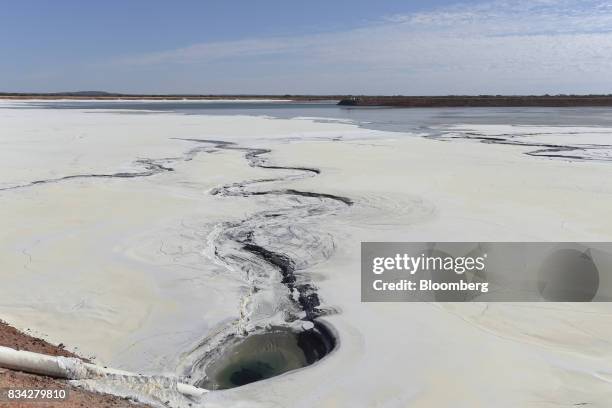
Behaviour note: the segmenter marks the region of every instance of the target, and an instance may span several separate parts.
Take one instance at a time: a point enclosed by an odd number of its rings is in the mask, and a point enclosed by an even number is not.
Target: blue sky
[[[0,15],[0,91],[37,91],[100,90],[141,93],[367,93],[371,94],[612,93],[612,2],[597,0],[500,0],[466,1],[440,0],[418,1],[381,0],[240,1],[129,1],[22,0],[2,3]]]

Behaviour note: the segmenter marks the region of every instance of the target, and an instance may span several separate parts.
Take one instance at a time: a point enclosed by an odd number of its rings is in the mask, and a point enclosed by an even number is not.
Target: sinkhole
[[[206,377],[196,383],[197,386],[212,390],[217,390],[233,388],[269,378],[297,369],[308,366],[321,359],[335,348],[336,341],[331,332],[323,323],[313,322],[314,326],[307,330],[296,331],[285,327],[274,327],[265,332],[253,334],[237,340],[232,344],[220,355],[206,367]]]

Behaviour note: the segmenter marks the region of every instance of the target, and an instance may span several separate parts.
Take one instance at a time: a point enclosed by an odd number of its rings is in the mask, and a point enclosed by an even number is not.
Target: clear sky
[[[0,10],[0,91],[42,91],[100,90],[139,93],[183,93],[442,94],[612,93],[612,1],[592,0],[491,0],[466,1],[444,0],[413,1],[389,0],[311,0],[305,1],[273,0],[183,0],[179,1],[132,0],[79,1],[73,0],[22,0],[2,2]]]

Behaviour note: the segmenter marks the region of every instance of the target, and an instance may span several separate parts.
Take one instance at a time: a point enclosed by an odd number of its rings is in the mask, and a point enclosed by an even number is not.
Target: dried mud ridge
[[[188,376],[195,385],[213,389],[228,388],[266,378],[314,363],[335,348],[335,339],[328,326],[316,320],[321,316],[335,312],[332,308],[322,306],[317,290],[304,270],[329,258],[335,249],[333,237],[317,228],[317,222],[346,209],[354,203],[350,198],[330,194],[276,187],[283,182],[317,176],[321,172],[317,168],[271,165],[263,156],[270,153],[269,149],[242,147],[230,142],[198,139],[180,139],[186,141],[210,145],[217,150],[242,152],[250,166],[279,172],[277,177],[249,180],[221,186],[211,190],[210,194],[226,197],[256,197],[265,209],[236,222],[228,222],[218,225],[208,238],[210,255],[229,270],[241,274],[248,288],[242,299],[239,320],[221,328],[185,355],[182,374]],[[289,361],[282,362],[280,356]]]
[[[548,134],[546,133],[531,133],[503,134],[492,136],[474,132],[466,132],[459,135],[438,134],[426,137],[433,139],[443,140],[462,139],[475,140],[482,143],[531,147],[536,149],[525,153],[526,155],[538,157],[546,157],[556,159],[562,159],[580,161],[612,161],[612,156],[608,155],[612,149],[612,145],[598,144],[562,144],[537,142],[519,139],[520,137],[539,136]],[[562,135],[579,134],[581,132],[567,132]]]
[[[142,169],[141,170],[129,172],[104,173],[78,174],[54,178],[35,180],[27,183],[5,187],[0,187],[0,191],[14,190],[38,186],[42,185],[82,179],[92,179],[90,178],[109,179],[113,178],[120,179],[124,179],[145,177],[149,177],[161,173],[174,171],[174,168],[169,166],[174,163],[181,161],[190,161],[199,153],[206,150],[200,147],[189,150],[180,157],[161,158],[157,159],[143,158],[135,160],[134,164]]]

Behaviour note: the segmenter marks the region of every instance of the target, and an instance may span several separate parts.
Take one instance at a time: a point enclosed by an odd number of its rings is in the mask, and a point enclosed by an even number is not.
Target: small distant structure
[[[339,101],[338,105],[347,106],[354,106],[359,105],[360,100],[359,98],[354,96],[349,96],[351,97],[343,98],[343,99]]]

